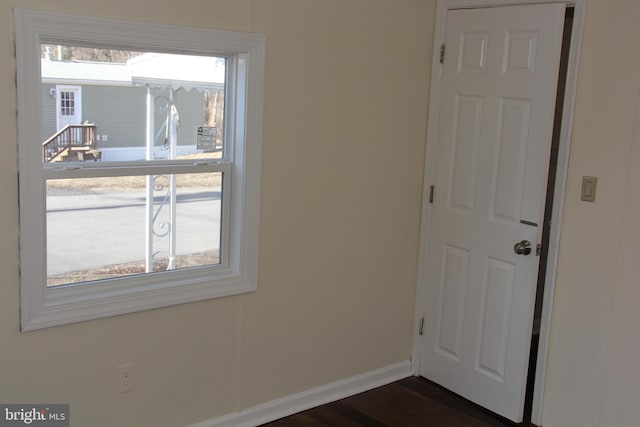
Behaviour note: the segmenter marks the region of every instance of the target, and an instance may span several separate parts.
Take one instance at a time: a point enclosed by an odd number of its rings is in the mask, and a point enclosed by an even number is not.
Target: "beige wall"
[[[71,402],[74,425],[182,425],[223,414],[403,360],[410,357],[429,69],[435,0],[190,0],[171,2],[113,0],[106,2],[27,0],[1,0],[0,5],[0,50],[8,60],[0,62],[0,127],[3,131],[3,154],[0,158],[0,220],[3,232],[0,242],[0,402]],[[12,59],[12,6],[50,10],[55,6],[58,11],[103,17],[266,33],[267,42],[259,287],[257,293],[167,308],[20,334],[18,330],[18,229],[14,63]],[[633,48],[640,35],[640,4],[633,0],[589,0],[565,207],[543,417],[544,427],[637,426],[640,347],[638,325],[640,213],[640,151],[638,105],[640,82],[640,51]],[[122,395],[115,394],[116,365],[128,362],[136,363],[136,391]],[[582,175],[599,177],[597,203],[580,202],[579,188]]]
[[[631,183],[637,184],[640,171],[640,157],[635,147],[631,157],[632,143],[637,139],[639,90],[640,86],[640,50],[635,47],[640,37],[640,3],[632,0],[589,0],[585,32],[563,223],[544,406],[543,426],[548,427],[585,427],[596,426],[631,427],[640,425],[638,385],[640,381],[640,336],[637,331],[640,320],[638,286],[640,260],[636,243],[640,237],[638,188],[626,187]],[[599,177],[597,200],[594,204],[580,201],[580,184],[583,175]]]
[[[4,151],[0,159],[0,220],[3,232],[0,247],[0,402],[71,402],[73,425],[176,426],[207,419],[407,359],[411,354],[419,220],[434,1],[414,0],[187,0],[176,2],[113,0],[107,2],[76,0],[1,0],[0,5],[0,50],[5,60],[0,63],[0,126]],[[12,10],[14,6],[104,17],[265,33],[267,42],[259,283],[256,293],[23,333],[18,332],[18,229],[16,143],[15,63],[12,59]],[[136,363],[136,391],[121,395],[116,394],[116,365],[129,362]]]
[[[638,364],[640,357],[640,342],[638,304],[640,300],[640,246],[638,242],[640,238],[640,190],[640,141],[640,111],[638,111],[635,120],[635,127],[630,158],[630,167],[626,195],[621,244],[621,255],[615,284],[614,311],[610,329],[609,348],[601,420],[601,426],[640,426],[640,413],[638,412],[640,375]],[[634,71],[640,72],[637,65]],[[635,18],[640,18],[637,13]]]

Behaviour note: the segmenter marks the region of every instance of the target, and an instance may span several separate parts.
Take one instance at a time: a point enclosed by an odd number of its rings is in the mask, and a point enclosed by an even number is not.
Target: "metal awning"
[[[201,91],[208,89],[223,89],[225,81],[225,64],[224,58],[188,55],[146,53],[128,60],[127,65],[131,71],[131,78],[132,84],[140,86],[149,86],[155,88],[171,88],[175,90],[181,88],[188,91],[194,89]]]

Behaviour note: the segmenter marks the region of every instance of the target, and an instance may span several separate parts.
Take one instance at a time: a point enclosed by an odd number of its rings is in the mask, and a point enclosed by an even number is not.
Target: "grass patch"
[[[93,269],[73,271],[49,277],[47,281],[48,287],[81,283],[115,278],[127,276],[145,274],[145,261],[137,261],[137,262],[114,264]],[[219,264],[219,250],[213,250],[193,254],[183,255],[176,256],[176,269],[214,265]],[[154,261],[153,272],[167,271],[168,259],[165,257]]]

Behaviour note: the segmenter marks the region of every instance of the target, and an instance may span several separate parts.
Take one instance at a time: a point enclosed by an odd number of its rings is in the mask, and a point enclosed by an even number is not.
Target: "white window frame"
[[[92,18],[21,9],[15,9],[18,106],[18,132],[20,212],[20,270],[21,331],[24,331],[253,291],[257,290],[258,237],[265,39],[264,35]],[[46,256],[46,179],[60,176],[60,166],[43,166],[40,141],[41,101],[40,44],[60,44],[195,55],[225,56],[228,64],[225,151],[224,159],[200,162],[177,160],[170,162],[171,171],[178,173],[223,171],[230,178],[223,189],[227,202],[223,208],[221,265],[146,274],[87,284],[47,287]],[[70,164],[64,173],[65,177],[109,176],[108,164],[89,162]],[[159,170],[150,162],[126,162],[132,169],[132,175],[151,174]],[[162,172],[166,172],[167,161],[163,162]]]

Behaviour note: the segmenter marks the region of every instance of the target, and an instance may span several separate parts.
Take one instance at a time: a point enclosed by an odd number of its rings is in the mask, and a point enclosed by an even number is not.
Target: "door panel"
[[[448,12],[445,37],[446,57],[443,65],[434,178],[435,196],[430,213],[430,232],[427,246],[425,324],[420,363],[420,374],[518,423],[522,418],[538,262],[535,251],[541,232],[564,17],[564,4],[539,4],[477,9],[452,10]],[[513,244],[527,239],[533,247],[530,255],[516,255]]]
[[[468,282],[469,251],[445,245],[444,270],[440,305],[441,309],[439,316],[437,344],[437,351],[459,362],[461,355],[462,328],[464,321],[464,299],[466,292],[466,286]]]
[[[450,181],[449,194],[449,209],[471,214],[473,210],[475,195],[475,178],[477,171],[477,159],[482,119],[482,98],[469,96],[456,96],[455,115],[454,120],[456,124],[455,133],[453,139],[451,166],[453,176]]]
[[[485,261],[485,272],[483,286],[482,308],[480,312],[481,326],[478,356],[476,362],[477,369],[499,381],[503,381],[507,347],[511,296],[513,288],[515,275],[515,265],[504,261],[487,257]]]
[[[531,100],[500,99],[498,117],[498,135],[494,149],[497,154],[496,173],[491,193],[493,200],[492,218],[507,221],[513,224],[518,224],[520,217],[524,183],[524,176],[531,109]]]

